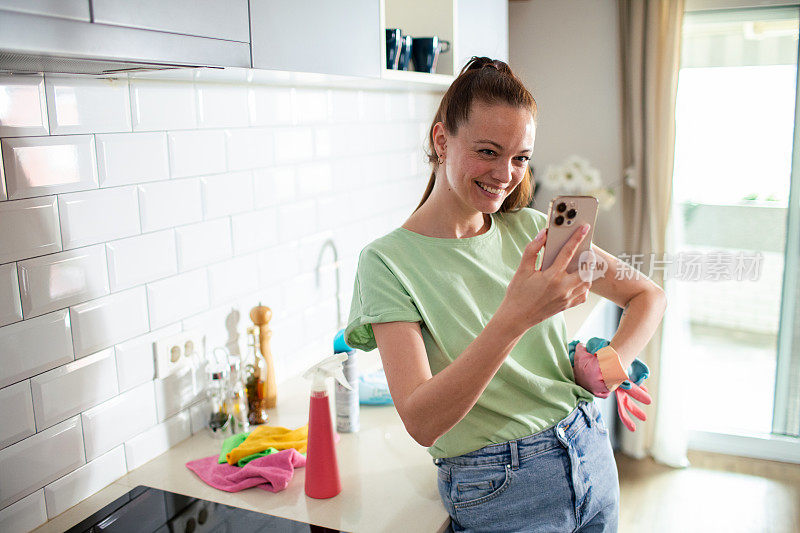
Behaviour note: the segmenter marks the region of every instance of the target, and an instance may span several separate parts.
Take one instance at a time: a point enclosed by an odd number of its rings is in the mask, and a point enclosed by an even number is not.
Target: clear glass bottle
[[[250,341],[248,345],[251,349],[247,361],[245,369],[245,386],[248,405],[248,420],[250,424],[255,425],[263,424],[268,422],[269,416],[266,410],[266,403],[265,399],[266,387],[265,379],[267,371],[266,364],[263,357],[260,356],[259,349],[258,330],[253,327],[249,327],[247,331],[250,337]]]
[[[209,401],[208,424],[208,428],[213,435],[222,438],[229,436],[230,430],[231,417],[226,408],[226,403],[228,387],[228,369],[215,363],[210,363],[207,367],[207,380],[206,393]]]
[[[236,434],[250,430],[248,417],[249,413],[247,395],[242,377],[241,368],[241,360],[239,356],[232,356],[229,356],[229,376],[227,388],[226,403],[226,410],[231,416],[231,433]]]

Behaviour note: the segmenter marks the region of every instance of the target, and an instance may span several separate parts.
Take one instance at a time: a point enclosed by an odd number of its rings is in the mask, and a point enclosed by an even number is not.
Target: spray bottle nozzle
[[[325,378],[332,377],[338,381],[345,388],[352,390],[352,388],[344,376],[342,363],[347,360],[347,353],[341,353],[335,354],[326,358],[309,368],[303,375],[304,378],[312,380],[312,391],[322,392],[326,392]]]

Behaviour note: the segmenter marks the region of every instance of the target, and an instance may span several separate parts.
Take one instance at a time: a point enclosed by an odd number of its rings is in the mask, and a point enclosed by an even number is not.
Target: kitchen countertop
[[[317,500],[304,496],[305,468],[297,469],[287,489],[275,494],[255,488],[229,493],[209,487],[184,466],[187,461],[218,454],[222,442],[203,430],[126,475],[40,527],[36,532],[62,532],[140,484],[236,507],[346,531],[390,532],[395,531],[439,532],[446,529],[449,519],[438,495],[435,468],[427,451],[409,436],[393,406],[360,406],[360,432],[341,435],[336,448],[343,491],[338,496],[325,500]],[[293,428],[307,423],[309,384],[299,376],[278,385],[278,406],[270,411],[270,424]],[[602,298],[591,293],[586,304],[565,311],[568,335],[573,336]],[[378,366],[377,353],[360,354],[359,366],[363,372]]]

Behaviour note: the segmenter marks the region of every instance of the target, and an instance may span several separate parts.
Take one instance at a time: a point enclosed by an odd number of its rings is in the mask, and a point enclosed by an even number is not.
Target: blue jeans
[[[454,531],[521,532],[617,532],[619,507],[619,489],[617,468],[603,418],[596,404],[582,401],[570,414],[554,426],[527,437],[489,446],[455,457],[433,460],[438,468],[438,486],[440,495],[451,518],[451,527]]]

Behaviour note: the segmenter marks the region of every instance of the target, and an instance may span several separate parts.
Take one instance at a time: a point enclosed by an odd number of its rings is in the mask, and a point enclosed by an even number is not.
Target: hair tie
[[[491,68],[501,73],[510,73],[510,67],[504,62],[500,60],[496,60],[486,57],[473,56],[466,64],[462,72],[473,70],[479,70],[485,68]]]

